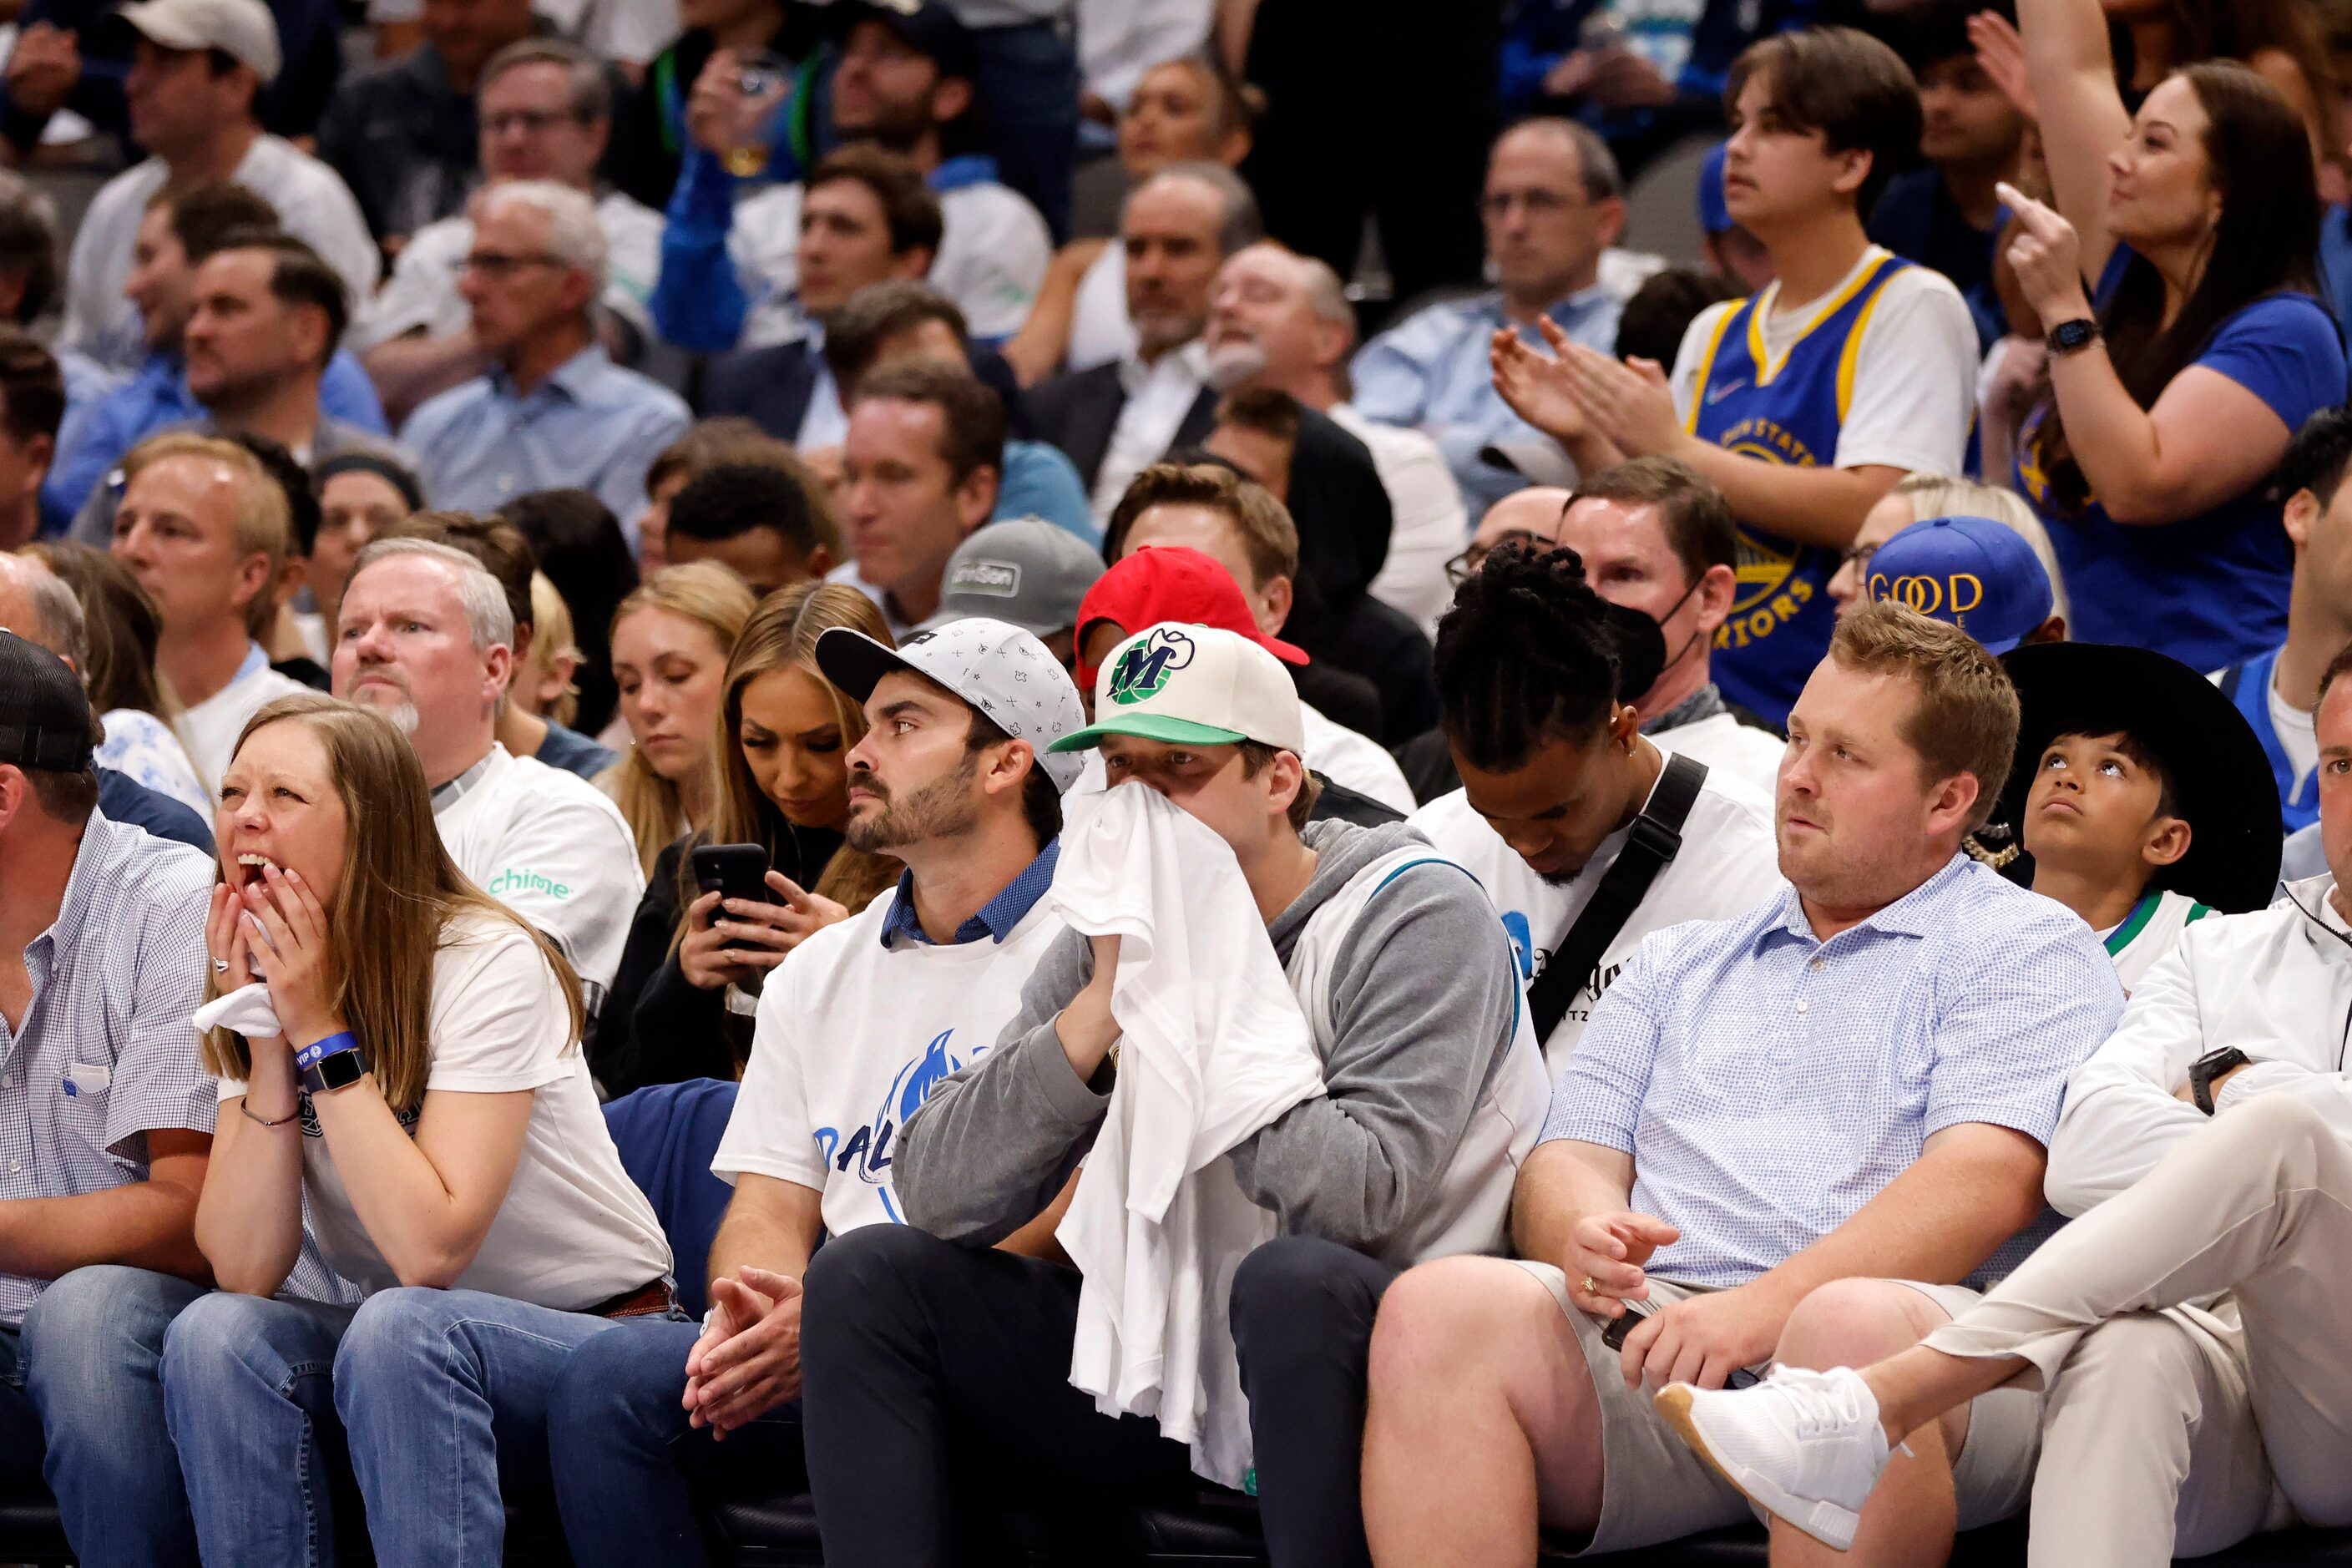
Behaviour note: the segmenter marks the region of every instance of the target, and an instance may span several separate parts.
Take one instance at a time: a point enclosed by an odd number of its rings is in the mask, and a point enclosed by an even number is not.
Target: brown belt
[[[665,1280],[656,1279],[633,1291],[625,1292],[587,1309],[587,1314],[610,1319],[624,1319],[664,1315],[670,1311],[676,1303],[673,1287]]]

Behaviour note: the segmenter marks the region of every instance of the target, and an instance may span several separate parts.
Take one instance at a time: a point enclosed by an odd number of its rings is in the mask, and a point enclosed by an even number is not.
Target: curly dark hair
[[[1461,586],[1438,627],[1434,659],[1441,697],[1441,727],[1448,741],[1475,767],[1490,773],[1521,766],[1547,738],[1584,741],[1606,722],[1620,699],[1621,655],[1608,605],[1588,584],[1580,556],[1570,550],[1511,542],[1496,548]]]

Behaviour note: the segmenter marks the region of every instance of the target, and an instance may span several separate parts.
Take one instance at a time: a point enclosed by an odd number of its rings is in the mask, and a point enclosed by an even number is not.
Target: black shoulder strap
[[[1633,824],[1627,842],[1601,879],[1589,902],[1561,939],[1529,989],[1528,1003],[1538,1045],[1547,1040],[1566,1013],[1576,993],[1584,987],[1598,963],[1640,904],[1658,872],[1676,858],[1682,844],[1681,830],[1708,771],[1705,765],[1685,755],[1670,752],[1647,805]]]

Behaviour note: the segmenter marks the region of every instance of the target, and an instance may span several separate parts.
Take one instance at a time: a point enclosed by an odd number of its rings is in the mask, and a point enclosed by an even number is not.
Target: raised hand
[[[2020,288],[2045,328],[2094,314],[2083,283],[2081,242],[2074,225],[2051,207],[2003,182],[1996,190],[2017,221],[2018,232],[2005,255]]]
[[[2028,73],[2024,43],[2015,25],[1997,13],[1987,11],[1971,16],[1967,23],[1969,39],[1975,47],[1979,67],[2026,120],[2039,121],[2038,108]]]
[[[333,993],[327,913],[297,873],[265,865],[260,879],[246,884],[239,896],[245,907],[241,916],[248,961],[266,952],[264,966],[272,1004],[289,1040],[303,1046],[342,1030]]]

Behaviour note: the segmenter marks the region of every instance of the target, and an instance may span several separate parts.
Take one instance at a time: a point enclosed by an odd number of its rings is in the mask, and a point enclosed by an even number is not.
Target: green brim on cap
[[[1054,752],[1066,752],[1096,748],[1108,735],[1124,735],[1173,743],[1213,744],[1237,744],[1249,738],[1240,732],[1161,714],[1134,713],[1109,717],[1054,742],[1047,749]]]

